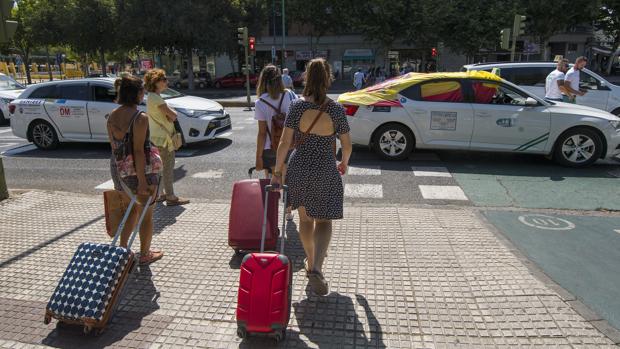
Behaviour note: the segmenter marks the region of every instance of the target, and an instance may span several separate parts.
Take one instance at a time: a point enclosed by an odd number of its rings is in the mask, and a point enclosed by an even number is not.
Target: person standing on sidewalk
[[[294,91],[294,88],[293,81],[290,75],[289,74],[289,70],[288,68],[284,68],[282,72],[282,80],[284,87],[284,88],[289,90]]]
[[[579,86],[580,80],[580,71],[586,66],[587,62],[587,57],[581,56],[576,59],[574,66],[566,73],[564,84],[566,90],[563,96],[563,101],[569,103],[577,104],[577,96],[584,96],[587,91],[585,90],[580,90]]]
[[[111,113],[107,122],[107,129],[112,151],[112,157],[110,166],[112,179],[114,183],[115,190],[124,191],[117,167],[115,154],[117,150],[125,145],[124,138],[128,133],[133,143],[133,156],[136,167],[137,181],[125,182],[126,186],[141,198],[156,194],[158,176],[153,174],[147,175],[145,171],[147,162],[145,148],[152,146],[149,137],[149,125],[148,116],[136,108],[142,102],[145,93],[142,81],[138,78],[131,76],[126,76],[116,80],[115,85],[118,94],[117,103],[121,105]],[[148,264],[163,258],[163,252],[150,249],[153,233],[153,205],[147,211],[140,229],[140,246],[141,250],[139,264]],[[140,210],[135,205],[121,233],[120,246],[127,247],[129,238],[137,222]]]
[[[356,90],[358,90],[362,89],[365,80],[365,76],[361,68],[358,68],[357,72],[354,75],[353,80],[353,84]]]
[[[300,218],[299,234],[307,257],[304,263],[310,285],[316,294],[325,295],[329,293],[328,283],[321,272],[332,234],[332,219],[343,219],[343,185],[341,176],[346,173],[352,150],[349,128],[344,109],[341,105],[327,98],[326,93],[332,82],[331,67],[323,58],[313,59],[308,65],[303,98],[292,102],[287,118],[284,131],[278,148],[276,164],[272,182],[275,187],[283,183],[282,174],[288,150],[295,139],[295,149],[290,158],[286,182],[289,188],[289,203],[293,209],[298,209]],[[338,135],[342,145],[342,161],[337,163],[334,147]]]
[[[176,196],[173,190],[175,158],[175,148],[171,136],[175,131],[174,122],[177,117],[176,112],[170,108],[160,94],[169,87],[165,72],[161,69],[151,69],[144,76],[146,88],[148,92],[147,105],[147,113],[149,117],[149,123],[151,130],[151,141],[159,148],[163,166],[163,171],[162,178],[164,185],[164,191],[157,201],[161,202],[166,201],[166,206],[172,206],[188,204],[191,201]]]
[[[283,82],[285,77],[280,74],[276,66],[269,64],[263,68],[260,74],[257,86],[257,92],[258,98],[255,104],[255,114],[254,118],[258,121],[258,128],[255,169],[260,170],[264,169],[267,176],[270,168],[273,174],[274,169],[278,144],[272,144],[272,140],[279,141],[284,127],[284,118],[288,112],[290,104],[298,98],[296,94],[289,90],[285,89]],[[275,122],[273,118],[281,116],[281,127],[275,127]],[[292,221],[293,217],[292,212],[289,207],[287,214],[287,219]],[[282,167],[283,178],[286,178],[286,164]]]
[[[567,89],[564,85],[565,75],[568,70],[569,64],[568,59],[562,59],[557,62],[556,70],[553,71],[547,76],[545,86],[545,99],[552,101],[562,101],[562,94],[567,93]]]

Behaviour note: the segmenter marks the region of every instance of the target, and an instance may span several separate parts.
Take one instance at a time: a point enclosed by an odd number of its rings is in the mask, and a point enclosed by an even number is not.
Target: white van
[[[486,63],[467,65],[463,67],[462,71],[478,70],[482,70],[490,72],[495,68],[499,68],[499,73],[503,79],[507,80],[544,99],[545,93],[545,81],[548,74],[552,71],[556,69],[557,64],[553,62],[511,62],[509,63]],[[610,112],[616,116],[620,116],[620,87],[609,82],[599,75],[585,68],[581,71],[580,78],[580,88],[588,91],[584,96],[580,96],[576,99],[578,104],[604,110]]]

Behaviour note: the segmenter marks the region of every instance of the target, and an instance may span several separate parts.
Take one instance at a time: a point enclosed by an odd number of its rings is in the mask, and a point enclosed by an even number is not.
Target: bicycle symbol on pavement
[[[567,220],[551,216],[542,215],[538,214],[530,214],[526,215],[522,215],[518,217],[519,221],[524,224],[528,226],[540,229],[547,230],[554,230],[558,231],[565,230],[571,230],[575,228],[575,224]]]

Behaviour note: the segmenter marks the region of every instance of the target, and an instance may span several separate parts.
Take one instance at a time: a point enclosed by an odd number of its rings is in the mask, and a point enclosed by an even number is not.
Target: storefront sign
[[[343,59],[354,60],[352,59],[359,60],[372,60],[374,59],[374,55],[372,51],[372,49],[348,49],[344,51]]]
[[[328,58],[328,50],[318,50],[313,52],[311,51],[296,51],[295,54],[296,60],[305,61],[320,57],[323,58]]]

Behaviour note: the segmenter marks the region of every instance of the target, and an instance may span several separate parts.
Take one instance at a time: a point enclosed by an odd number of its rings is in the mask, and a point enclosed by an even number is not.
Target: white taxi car
[[[449,149],[534,153],[551,156],[560,164],[576,167],[586,166],[601,158],[614,157],[620,155],[620,118],[606,111],[578,105],[546,101],[493,74],[483,71],[429,74],[411,73],[359,91],[342,94],[338,99],[345,107],[351,129],[351,136],[353,143],[372,146],[384,159],[398,160],[407,158],[414,148]]]
[[[8,105],[15,99],[24,91],[25,87],[19,83],[9,76],[4,74],[0,73],[0,125],[5,124],[10,118],[10,114],[8,110]]]
[[[115,96],[114,79],[108,78],[94,78],[91,79],[56,81],[29,86],[20,96],[9,105],[9,110],[12,115],[11,125],[14,135],[27,139],[41,149],[52,149],[62,142],[108,142],[106,123],[109,115],[118,105],[114,103]],[[178,112],[178,119],[185,142],[190,143],[208,140],[231,129],[230,116],[220,104],[205,98],[184,95],[169,88],[161,94],[167,104]],[[146,107],[144,102],[139,108],[144,111]]]

